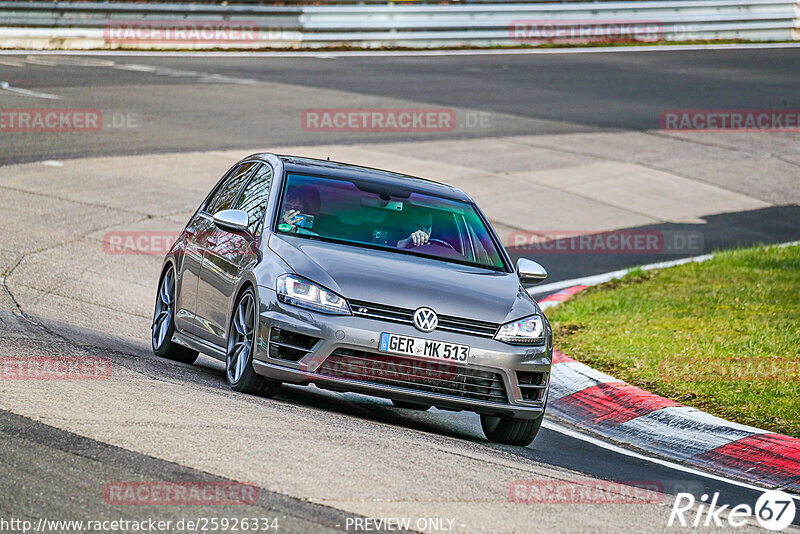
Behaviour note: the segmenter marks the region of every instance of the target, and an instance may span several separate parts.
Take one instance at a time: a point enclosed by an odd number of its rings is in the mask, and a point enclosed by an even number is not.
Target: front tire
[[[175,330],[174,320],[176,288],[174,267],[170,264],[162,277],[159,287],[156,302],[153,321],[151,327],[151,344],[154,354],[160,357],[188,364],[194,363],[198,356],[198,352],[179,345],[171,341]]]
[[[544,413],[535,419],[520,419],[506,418],[484,415],[480,416],[482,429],[486,437],[492,442],[520,446],[526,446],[532,443],[539,431],[544,417]]]
[[[254,290],[248,287],[239,297],[233,311],[228,338],[226,357],[226,378],[231,388],[236,391],[268,397],[276,395],[280,388],[280,382],[269,380],[257,374],[253,368],[252,362],[255,349],[256,319],[256,302]]]

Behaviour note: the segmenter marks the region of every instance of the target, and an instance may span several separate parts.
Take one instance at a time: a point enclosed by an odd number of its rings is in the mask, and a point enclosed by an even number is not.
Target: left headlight
[[[326,313],[351,315],[347,301],[339,295],[299,276],[291,274],[285,274],[277,277],[277,295],[279,300],[286,303]]]
[[[539,314],[521,319],[502,325],[495,336],[495,339],[506,343],[539,345],[545,343],[545,332],[543,318]]]

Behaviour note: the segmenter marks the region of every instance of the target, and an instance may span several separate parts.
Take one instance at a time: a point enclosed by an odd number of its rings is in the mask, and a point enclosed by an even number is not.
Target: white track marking
[[[12,67],[25,67],[25,60],[19,58],[11,57],[4,58],[0,57],[0,65]]]
[[[250,85],[261,83],[257,80],[246,78],[233,77],[197,71],[173,69],[165,67],[149,65],[135,64],[115,64],[113,68],[126,71],[141,72],[161,76],[166,76],[176,78],[196,78],[199,83],[213,83]]]
[[[777,43],[709,44],[703,45],[668,45],[608,47],[541,48],[491,49],[469,50],[419,50],[397,51],[368,50],[350,51],[270,51],[248,52],[239,51],[223,52],[199,52],[133,51],[91,50],[87,51],[71,50],[45,51],[15,50],[1,51],[0,55],[82,55],[119,56],[184,57],[188,56],[199,57],[308,57],[324,59],[355,57],[386,56],[404,57],[413,56],[444,56],[513,55],[536,55],[614,53],[657,52],[684,51],[769,49],[800,48],[800,43],[788,43]]]
[[[64,66],[87,67],[109,67],[114,65],[114,61],[108,60],[94,59],[76,56],[66,56],[62,55],[49,57],[36,54],[29,54],[25,61],[30,64],[42,66]]]
[[[644,455],[633,451],[573,430],[547,419],[541,425],[548,429],[610,451],[627,456],[657,464],[671,469],[745,488],[762,492],[769,488],[758,486],[748,483],[709,473],[663,459]],[[791,495],[794,499],[800,501],[800,496]]]
[[[33,65],[50,67],[57,66],[58,62],[55,57],[51,58],[44,56],[31,55],[31,56],[26,58],[26,62]]]
[[[37,92],[11,86],[8,82],[0,81],[0,90],[9,92],[16,95],[23,96],[38,98],[60,100],[61,96],[50,94]]]

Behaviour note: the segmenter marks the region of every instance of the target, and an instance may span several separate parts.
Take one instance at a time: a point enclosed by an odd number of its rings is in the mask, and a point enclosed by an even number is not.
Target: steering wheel
[[[440,239],[433,238],[428,240],[428,244],[433,244],[445,247],[449,249],[454,252],[457,252],[453,246],[449,243],[445,241]]]
[[[458,253],[453,246],[449,243],[443,240],[434,238],[430,238],[426,244],[434,245],[436,247],[444,248],[457,254]],[[416,246],[412,244],[414,243],[408,242],[403,248],[407,250],[411,250],[419,248],[426,245],[422,245]]]

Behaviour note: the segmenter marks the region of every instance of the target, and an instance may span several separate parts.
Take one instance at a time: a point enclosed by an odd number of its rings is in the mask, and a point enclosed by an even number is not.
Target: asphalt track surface
[[[141,125],[135,135],[119,127],[114,135],[69,135],[37,142],[18,135],[4,141],[0,149],[0,164],[53,158],[233,148],[331,142],[331,134],[302,131],[296,117],[285,115],[296,107],[345,107],[394,100],[527,118],[529,122],[489,130],[460,128],[434,136],[455,138],[600,131],[646,130],[659,128],[659,114],[666,109],[764,109],[797,107],[800,74],[798,49],[777,49],[554,55],[490,55],[439,57],[233,58],[133,56],[31,56],[2,56],[0,80],[21,88],[69,96],[71,104],[136,115]],[[336,133],[337,141],[360,143],[425,139],[433,134]],[[0,91],[4,108],[24,104],[26,99]],[[324,101],[309,99],[309,89],[325,90]],[[285,85],[297,88],[290,100],[280,88]],[[104,58],[120,65],[103,67]],[[39,99],[35,105],[44,107],[49,101]]]
[[[5,387],[0,430],[0,517],[90,518],[232,516],[239,511],[216,507],[113,507],[102,500],[102,482],[118,480],[252,480],[261,487],[259,502],[246,515],[279,517],[284,532],[343,530],[348,517],[453,516],[460,531],[497,531],[490,526],[496,521],[504,532],[665,531],[670,497],[682,486],[697,494],[720,492],[719,503],[755,503],[759,490],[631,457],[578,438],[552,422],[527,449],[492,445],[483,440],[474,415],[436,411],[423,414],[393,409],[383,401],[289,386],[273,401],[230,393],[219,363],[203,357],[192,367],[153,358],[146,338],[124,338],[106,329],[89,329],[28,313],[4,281],[0,340],[3,355],[77,354],[106,356],[119,371],[121,392],[148,394],[121,400],[108,392],[79,384],[72,390],[41,383],[41,403],[28,403],[24,389]],[[657,129],[660,111],[679,108],[800,108],[800,54],[796,50],[600,54],[565,56],[483,56],[420,58],[231,58],[0,56],[0,81],[59,100],[0,91],[1,108],[65,106],[102,109],[105,117],[116,113],[136,118],[137,127],[104,128],[103,134],[1,135],[0,164],[75,158],[332,143],[331,137],[299,128],[296,110],[312,107],[362,107],[411,104],[450,107],[504,118],[485,131],[462,128],[442,134],[404,134],[344,133],[335,142],[362,146],[374,143],[452,139],[478,141],[517,135],[636,132]],[[615,481],[662,481],[666,495],[663,503],[626,505],[508,505],[507,490],[511,480],[570,480],[583,477]],[[800,226],[796,203],[720,216],[705,225],[707,248],[797,239]],[[238,424],[250,430],[262,416],[269,431],[262,448],[228,457],[221,436],[237,439],[236,418],[229,427],[209,428],[202,420],[218,411],[241,415]],[[558,259],[555,280],[647,262],[647,256],[593,257],[584,255]],[[131,410],[129,423],[141,417],[141,427],[119,433],[102,428],[104,420],[115,421],[110,411]],[[283,472],[270,460],[292,463],[292,483],[272,478]],[[267,425],[270,419],[309,430],[306,437]],[[170,420],[172,410],[186,410],[187,429]],[[159,441],[171,427],[185,442]],[[459,489],[463,478],[464,495],[435,495],[436,491]],[[99,419],[83,426],[81,417],[96,411]],[[147,390],[125,389],[145,377]],[[215,404],[193,407],[190,396]],[[43,213],[59,209],[43,200]],[[153,207],[166,203],[164,198],[152,198]],[[20,244],[20,254],[37,249]],[[106,414],[103,397],[110,395]]]

